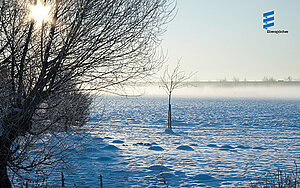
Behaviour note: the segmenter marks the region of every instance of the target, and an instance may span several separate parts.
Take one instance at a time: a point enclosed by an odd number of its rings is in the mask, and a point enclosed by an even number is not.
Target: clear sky
[[[182,69],[188,72],[193,71],[197,73],[194,79],[201,80],[218,80],[226,78],[229,80],[236,76],[242,80],[246,77],[249,80],[259,80],[266,76],[281,79],[291,76],[298,80],[300,76],[300,0],[177,0],[177,5],[178,13],[174,20],[168,25],[168,29],[164,36],[162,45],[164,50],[168,52],[168,59],[167,63],[172,67],[176,64],[178,59],[182,58],[181,63]],[[262,28],[262,13],[271,10],[275,10],[275,26],[269,29],[274,30],[284,29],[290,32],[287,34],[268,34]]]

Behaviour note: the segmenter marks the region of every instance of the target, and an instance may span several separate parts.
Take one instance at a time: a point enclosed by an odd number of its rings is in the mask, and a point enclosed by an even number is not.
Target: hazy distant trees
[[[53,0],[42,1],[50,7],[50,18],[38,25],[30,13],[29,7],[37,3],[37,1],[17,0],[19,1],[4,0],[0,1],[0,72],[1,76],[0,83],[0,114],[0,187],[12,187],[7,172],[8,166],[14,174],[18,174],[18,170],[37,170],[46,165],[51,165],[59,159],[51,160],[52,155],[58,156],[62,153],[53,153],[55,147],[50,147],[53,142],[63,147],[63,139],[57,136],[51,141],[51,135],[55,133],[48,130],[67,130],[69,126],[80,125],[85,122],[90,102],[87,92],[94,91],[112,91],[120,85],[131,81],[137,78],[142,78],[152,73],[154,69],[158,67],[162,60],[157,48],[160,42],[159,36],[164,32],[164,26],[169,20],[172,10],[172,3],[168,0],[113,0],[67,0],[63,1]],[[48,147],[36,148],[33,143],[49,145]],[[36,154],[38,148],[43,153]],[[35,155],[30,158],[25,154]]]
[[[272,77],[263,76],[265,77],[262,79],[262,81],[267,82],[277,82],[275,81],[277,80]]]
[[[241,80],[237,77],[233,77],[233,81],[235,82],[239,82]]]
[[[180,69],[180,67],[179,62],[176,67],[172,70],[170,72],[168,67],[166,67],[162,76],[161,77],[161,86],[165,91],[168,96],[168,128],[171,129],[172,129],[172,117],[171,110],[172,110],[171,106],[171,102],[172,94],[174,90],[182,87],[186,84],[185,81],[187,81],[191,76],[192,75],[187,75],[185,72]]]

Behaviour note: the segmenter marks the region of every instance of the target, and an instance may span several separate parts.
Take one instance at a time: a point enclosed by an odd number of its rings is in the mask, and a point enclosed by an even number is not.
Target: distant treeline
[[[188,81],[183,84],[187,87],[208,87],[206,86],[213,87],[270,87],[281,86],[296,87],[300,87],[300,81],[289,81],[279,80],[275,80],[269,81],[271,80],[265,81],[232,81],[222,80],[220,81]],[[137,81],[136,86],[159,86],[162,84],[159,82],[138,82]]]

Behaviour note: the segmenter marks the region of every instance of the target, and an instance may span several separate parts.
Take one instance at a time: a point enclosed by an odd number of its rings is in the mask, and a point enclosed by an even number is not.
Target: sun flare
[[[31,5],[30,8],[30,18],[34,20],[38,26],[40,26],[44,23],[48,21],[49,21],[50,17],[50,12],[51,8],[50,6],[46,4],[41,2],[42,1],[37,1],[37,4],[35,5]]]

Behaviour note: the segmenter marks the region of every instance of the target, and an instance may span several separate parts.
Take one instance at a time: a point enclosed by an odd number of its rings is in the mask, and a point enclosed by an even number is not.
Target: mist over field
[[[190,87],[181,88],[177,89],[174,93],[174,97],[182,97],[203,98],[266,98],[277,99],[275,98],[282,99],[300,99],[300,87],[294,86],[252,86],[224,87],[210,86],[206,86],[196,87],[188,86]],[[143,94],[143,96],[151,97],[155,97],[166,96],[164,90],[158,86],[143,86],[145,87],[140,87],[136,89],[135,94],[139,92]]]

